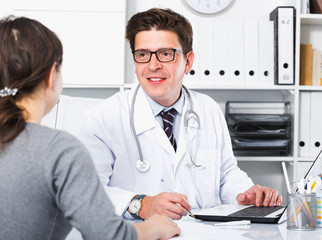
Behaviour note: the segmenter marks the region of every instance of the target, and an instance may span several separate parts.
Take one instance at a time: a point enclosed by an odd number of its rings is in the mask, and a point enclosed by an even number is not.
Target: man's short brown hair
[[[185,53],[192,51],[193,35],[192,27],[189,21],[183,16],[169,9],[152,8],[152,9],[142,12],[137,13],[131,17],[127,24],[126,31],[126,39],[129,41],[132,52],[135,50],[135,38],[136,34],[142,31],[148,31],[153,29],[160,30],[164,30],[171,31],[177,34],[180,43]]]

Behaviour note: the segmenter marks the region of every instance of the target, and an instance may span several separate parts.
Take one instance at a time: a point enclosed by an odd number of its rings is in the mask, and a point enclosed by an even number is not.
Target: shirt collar
[[[175,108],[176,112],[182,116],[183,108],[185,100],[185,94],[183,94],[183,90],[182,88],[181,93],[179,98],[172,106],[166,107],[165,107],[155,101],[145,92],[143,88],[142,89],[142,90],[148,102],[155,117],[158,116],[161,111],[166,111],[172,108]]]

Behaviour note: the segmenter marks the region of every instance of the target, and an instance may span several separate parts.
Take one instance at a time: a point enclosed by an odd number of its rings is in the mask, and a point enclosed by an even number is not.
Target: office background
[[[287,0],[235,0],[229,8],[219,14],[203,15],[193,11],[181,0],[120,0],[116,1],[106,0],[94,0],[90,1],[80,0],[57,0],[53,3],[49,1],[35,0],[26,1],[22,0],[0,0],[0,16],[5,16],[9,14],[22,15],[38,19],[56,32],[62,40],[65,48],[63,74],[65,84],[63,94],[76,97],[105,98],[119,91],[130,88],[132,83],[136,81],[131,53],[124,36],[126,22],[134,13],[154,7],[170,8],[183,14],[190,20],[194,27],[195,33],[195,40],[196,60],[195,65],[198,69],[195,75],[188,75],[184,83],[193,89],[204,93],[215,99],[225,112],[225,105],[227,101],[271,101],[275,100],[283,102],[289,101],[291,106],[291,113],[294,118],[292,133],[293,143],[290,155],[281,157],[271,156],[246,156],[238,157],[239,166],[248,173],[255,183],[277,188],[286,200],[286,190],[280,161],[286,161],[291,179],[301,177],[313,159],[315,152],[309,152],[302,155],[297,143],[301,134],[298,127],[301,113],[299,106],[307,101],[316,101],[304,95],[320,95],[319,93],[303,92],[299,88],[298,75],[296,79],[295,86],[277,87],[272,82],[266,85],[262,85],[257,82],[249,84],[244,79],[242,83],[218,84],[212,80],[216,77],[209,62],[216,60],[209,60],[212,56],[210,49],[217,47],[213,42],[221,35],[217,27],[223,22],[232,22],[227,32],[234,33],[240,31],[236,26],[241,23],[268,22],[270,13],[278,6],[300,6],[299,1]],[[236,57],[239,50],[245,48],[243,44],[236,48]],[[312,118],[315,114],[311,113],[307,116]],[[302,41],[309,41],[312,39],[306,38]],[[205,74],[205,70],[209,70],[210,74]],[[237,33],[234,37],[241,37]],[[303,127],[303,132],[308,131]]]

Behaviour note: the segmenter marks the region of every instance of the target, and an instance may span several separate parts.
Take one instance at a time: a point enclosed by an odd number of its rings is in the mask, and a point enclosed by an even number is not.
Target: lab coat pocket
[[[217,159],[220,159],[220,152],[215,149],[201,149],[198,151],[198,155],[194,163],[190,162],[188,165],[189,172],[196,189],[199,194],[199,198],[201,202],[199,204],[205,207],[212,204],[216,196],[216,190],[217,192],[220,185],[220,165],[219,167],[220,161]],[[195,163],[198,167],[194,165]]]

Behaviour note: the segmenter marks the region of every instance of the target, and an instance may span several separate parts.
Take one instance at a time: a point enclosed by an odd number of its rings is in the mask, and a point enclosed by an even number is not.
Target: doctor
[[[191,70],[194,58],[192,47],[192,27],[187,19],[169,9],[150,9],[150,10],[136,14],[129,20],[126,30],[126,35],[131,47],[135,64],[135,71],[139,84],[134,90],[116,93],[86,114],[82,134],[82,140],[90,151],[103,184],[108,195],[116,207],[116,213],[125,217],[129,217],[146,219],[154,213],[166,215],[173,219],[179,219],[193,208],[207,208],[226,203],[252,204],[268,206],[280,205],[282,200],[275,190],[258,185],[254,186],[250,178],[238,168],[236,159],[232,153],[231,141],[223,114],[218,105],[213,99],[200,93],[188,90],[182,86],[184,76]]]

